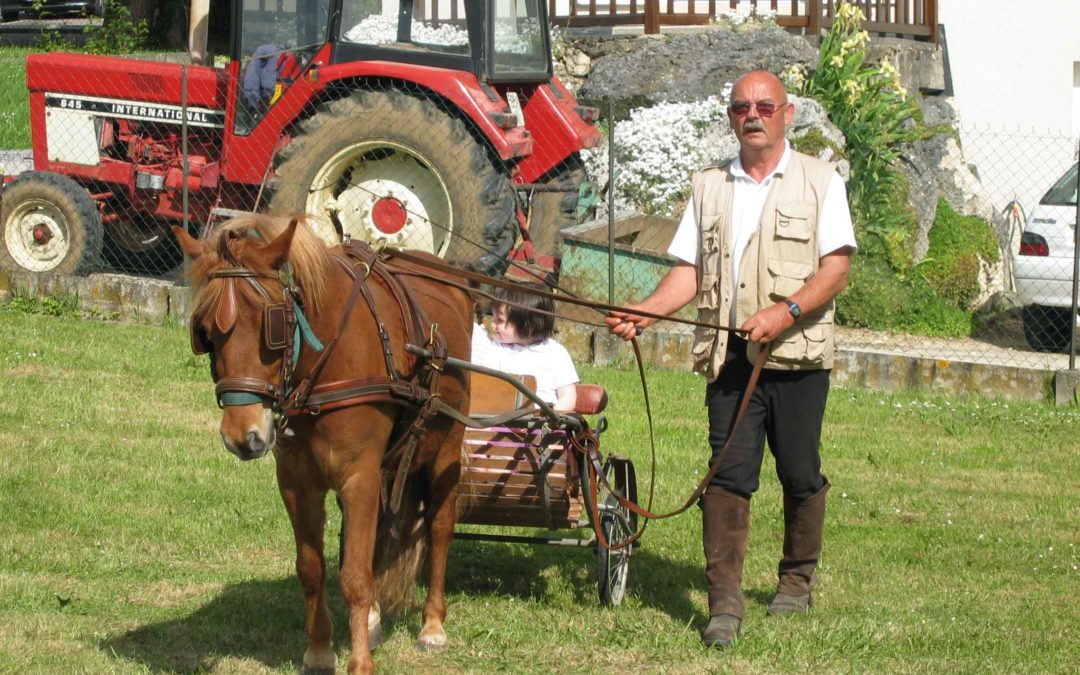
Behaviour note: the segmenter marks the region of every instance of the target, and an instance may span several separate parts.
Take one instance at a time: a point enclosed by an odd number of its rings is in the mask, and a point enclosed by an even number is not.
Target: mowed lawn
[[[412,646],[420,622],[416,609],[394,620],[375,659],[383,673],[802,672],[1013,673],[1076,672],[1080,665],[1080,549],[1080,410],[981,398],[944,399],[834,389],[826,419],[823,454],[831,482],[824,556],[813,615],[786,620],[766,617],[782,540],[780,496],[769,460],[754,507],[745,583],[748,601],[744,640],[728,651],[706,651],[698,645],[698,629],[706,617],[697,509],[650,527],[631,565],[628,596],[621,608],[601,608],[596,599],[595,556],[587,549],[456,541],[451,554],[447,653],[418,654]],[[205,358],[190,355],[184,329],[33,315],[2,308],[0,354],[0,672],[297,672],[305,643],[300,590],[293,575],[292,536],[274,484],[272,459],[242,464],[219,447],[218,418]],[[656,508],[670,508],[685,497],[704,470],[702,380],[691,375],[649,371],[657,433]],[[633,457],[643,494],[649,486],[649,450],[640,389],[631,371],[582,368],[585,378],[607,386],[611,399],[603,448]],[[345,609],[336,583],[337,538],[330,536],[331,599],[341,666],[348,655]]]

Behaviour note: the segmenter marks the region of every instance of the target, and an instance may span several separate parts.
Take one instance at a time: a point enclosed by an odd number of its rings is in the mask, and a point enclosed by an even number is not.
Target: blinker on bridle
[[[233,300],[225,300],[235,291],[231,286],[236,279],[242,279],[250,285],[263,300],[262,337],[264,346],[273,351],[283,351],[280,384],[273,384],[257,378],[241,377],[220,378],[216,371],[212,346],[208,337],[193,319],[190,323],[191,348],[195,355],[210,354],[212,376],[216,384],[215,390],[219,407],[249,405],[269,401],[276,418],[284,420],[280,413],[291,391],[290,384],[304,341],[316,352],[321,352],[324,347],[312,330],[303,310],[299,292],[288,266],[281,270],[278,277],[258,274],[243,266],[228,247],[228,241],[239,236],[234,232],[224,232],[219,239],[218,253],[221,260],[230,266],[217,270],[210,275],[210,279],[223,279],[229,286],[219,303]],[[259,278],[277,280],[282,284],[284,303],[274,303],[265,287],[259,282]],[[230,326],[217,326],[225,331],[232,330]]]

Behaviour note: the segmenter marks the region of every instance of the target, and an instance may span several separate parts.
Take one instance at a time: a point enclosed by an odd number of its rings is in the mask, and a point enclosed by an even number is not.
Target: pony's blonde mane
[[[197,300],[192,311],[193,316],[199,316],[217,306],[226,285],[212,276],[214,272],[229,265],[219,257],[218,249],[220,238],[231,232],[239,234],[229,247],[232,254],[243,265],[259,275],[276,276],[277,272],[249,252],[266,245],[281,235],[294,217],[299,221],[287,257],[296,285],[300,288],[306,304],[317,310],[325,293],[327,278],[332,265],[329,249],[324,241],[314,234],[305,216],[271,216],[259,214],[249,214],[230,219],[205,241],[202,254],[193,262],[187,274]],[[243,292],[250,291],[245,284],[239,284]]]

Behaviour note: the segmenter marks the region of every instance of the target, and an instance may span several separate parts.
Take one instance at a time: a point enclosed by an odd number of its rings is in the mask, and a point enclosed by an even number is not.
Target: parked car
[[[1072,292],[1075,267],[1074,254],[1079,164],[1075,164],[1059,178],[1028,216],[1018,252],[1013,257],[1014,276],[1018,295],[1023,305],[1022,313],[1025,337],[1031,347],[1040,351],[1062,351],[1067,349],[1077,321],[1072,313]]]
[[[0,17],[4,23],[16,20],[20,17],[20,13],[35,17],[49,17],[65,15],[72,15],[103,16],[103,0],[0,0]]]

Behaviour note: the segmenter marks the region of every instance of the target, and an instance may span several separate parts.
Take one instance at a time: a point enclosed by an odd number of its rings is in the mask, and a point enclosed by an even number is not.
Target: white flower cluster
[[[719,158],[717,144],[708,140],[718,125],[726,127],[725,107],[717,96],[705,100],[685,103],[661,103],[653,107],[632,109],[628,120],[617,122],[615,137],[616,171],[616,195],[621,204],[642,212],[665,215],[677,215],[689,190],[692,172]],[[601,185],[607,177],[607,146],[583,152],[588,172]]]
[[[752,5],[743,4],[733,8],[728,7],[720,9],[713,17],[716,24],[735,30],[744,30],[772,26],[776,24],[777,11],[770,9],[762,9]]]

